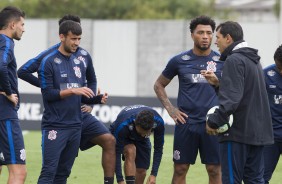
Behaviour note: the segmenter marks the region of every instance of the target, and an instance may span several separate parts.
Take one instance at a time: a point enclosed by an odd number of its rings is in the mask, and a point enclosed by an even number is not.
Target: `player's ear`
[[[63,34],[59,34],[59,37],[61,41],[65,41],[65,35]]]

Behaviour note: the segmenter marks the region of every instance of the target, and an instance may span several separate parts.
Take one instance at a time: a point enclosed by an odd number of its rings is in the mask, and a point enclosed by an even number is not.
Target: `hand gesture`
[[[217,135],[218,134],[217,129],[213,129],[209,127],[208,123],[206,121],[206,130],[207,134],[212,135]]]
[[[15,107],[16,107],[16,106],[18,103],[18,98],[17,94],[12,94],[10,95],[5,95],[8,99],[9,100],[12,102]]]
[[[80,95],[84,96],[88,98],[91,98],[95,96],[94,92],[89,88],[87,87],[83,87],[79,88],[72,88],[72,92],[76,95]]]
[[[93,108],[91,107],[93,106],[85,105],[85,104],[81,106],[81,111],[84,112],[91,113]]]
[[[171,117],[175,122],[177,125],[179,121],[181,124],[185,124],[186,122],[187,117],[188,119],[188,115],[186,115],[186,114],[182,112],[178,109],[173,106],[172,106],[168,112]]]
[[[205,70],[201,70],[200,73],[201,71],[201,75],[205,77],[209,84],[216,86],[219,86],[219,81],[217,77],[214,72]]]
[[[150,175],[147,180],[146,184],[156,184],[156,177],[152,175]]]
[[[108,99],[108,94],[109,93],[105,92],[102,97],[101,102],[101,104],[106,104],[106,103]],[[100,88],[98,88],[97,96],[101,94],[100,92]]]

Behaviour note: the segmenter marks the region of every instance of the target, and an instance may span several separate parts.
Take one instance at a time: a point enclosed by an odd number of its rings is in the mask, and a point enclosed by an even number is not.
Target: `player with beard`
[[[154,89],[159,99],[169,114],[174,120],[176,124],[174,136],[174,146],[173,150],[174,172],[172,182],[174,184],[182,184],[186,183],[186,176],[189,169],[190,165],[195,163],[199,151],[202,163],[206,165],[206,169],[209,177],[209,184],[221,184],[221,171],[219,153],[219,147],[217,138],[207,134],[205,129],[206,115],[208,110],[212,107],[218,104],[218,99],[214,89],[201,74],[201,70],[213,72],[220,78],[223,63],[219,61],[219,54],[210,48],[215,27],[215,21],[206,16],[198,16],[190,22],[190,30],[194,45],[193,49],[186,51],[175,56],[170,60],[162,73],[155,82]],[[177,101],[177,108],[172,105],[166,93],[165,88],[177,74],[179,81],[179,89]]]
[[[12,183],[23,184],[27,175],[26,166],[26,156],[23,136],[19,121],[17,112],[19,108],[20,100],[18,88],[17,67],[16,59],[14,53],[14,47],[15,45],[14,40],[20,40],[25,29],[24,28],[25,12],[15,7],[9,6],[2,9],[0,13],[0,105],[0,174],[2,165],[6,165],[8,169],[9,175],[7,183],[10,184]]]
[[[86,75],[84,63],[79,61],[74,53],[76,52],[80,42],[82,31],[80,24],[71,20],[67,20],[60,24],[59,31],[59,35],[61,42],[60,47],[43,58],[38,71],[38,75],[43,99],[44,109],[41,126],[42,130],[42,169],[38,181],[39,184],[44,183],[66,183],[71,171],[72,166],[77,155],[80,143],[82,121],[81,108],[81,103],[94,104],[101,101],[101,98],[95,98],[94,92],[89,87],[84,87],[86,79]]]

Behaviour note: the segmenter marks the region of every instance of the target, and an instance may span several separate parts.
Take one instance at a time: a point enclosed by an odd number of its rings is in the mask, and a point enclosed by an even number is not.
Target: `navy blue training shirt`
[[[164,122],[160,115],[156,111],[150,107],[142,105],[135,105],[131,106],[126,106],[118,115],[116,120],[112,123],[110,127],[111,133],[115,136],[117,144],[116,149],[117,158],[120,158],[116,162],[116,168],[119,168],[116,172],[118,177],[122,177],[121,163],[120,156],[118,156],[122,154],[124,143],[127,139],[139,141],[142,140],[147,139],[137,134],[135,128],[133,128],[136,117],[138,113],[144,110],[150,110],[154,115],[155,124],[153,129],[154,135],[154,148],[153,163],[152,168],[151,175],[157,176],[158,169],[162,158],[163,149],[164,141]],[[116,178],[119,179],[121,178]]]
[[[51,127],[60,128],[64,128],[81,127],[81,109],[80,107],[82,96],[74,95],[61,99],[60,95],[60,91],[71,88],[76,88],[83,87],[85,84],[86,76],[84,63],[77,59],[75,55],[73,54],[69,57],[63,55],[57,49],[52,52],[45,57],[44,57],[39,68],[38,73],[43,99],[44,107],[44,111],[42,121],[42,128],[47,128]]]
[[[14,43],[13,39],[10,38],[3,34],[0,34],[0,92],[4,92],[7,94],[5,95],[17,94],[19,98],[18,84],[17,73],[17,67],[16,60],[14,54]],[[0,120],[9,119],[18,119],[17,112],[19,105],[15,108],[12,102],[8,100],[5,96],[0,94]]]
[[[179,80],[179,87],[177,103],[178,107],[181,111],[185,113],[189,116],[187,122],[192,124],[205,123],[207,111],[212,107],[218,104],[218,98],[216,94],[214,89],[200,73],[201,70],[206,70],[213,71],[219,79],[221,76],[223,62],[219,61],[219,54],[213,51],[207,56],[196,56],[191,49],[173,57],[168,63],[166,67],[162,73],[162,75],[171,80],[177,75]]]
[[[40,84],[38,78],[31,73],[33,73],[37,72],[43,58],[55,50],[59,49],[60,43],[57,44],[44,51],[34,58],[31,59],[19,68],[18,73],[19,78],[35,86],[40,87]],[[97,90],[97,81],[95,71],[93,67],[92,59],[90,55],[87,51],[80,47],[78,47],[77,51],[74,53],[75,57],[83,63],[86,69],[86,74],[87,86],[91,89],[92,89],[95,94]]]
[[[282,142],[282,76],[279,72],[275,64],[274,64],[265,68],[264,70],[266,85],[270,107],[271,112],[273,129],[274,137],[275,141]]]

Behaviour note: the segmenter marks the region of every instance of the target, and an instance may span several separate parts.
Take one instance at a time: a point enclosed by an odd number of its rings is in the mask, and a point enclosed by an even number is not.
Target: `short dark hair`
[[[144,111],[139,112],[136,118],[135,122],[135,126],[139,126],[143,129],[145,130],[149,130],[153,128],[154,124],[154,115],[151,111],[147,110],[142,110]]]
[[[60,26],[59,27],[59,34],[67,35],[70,32],[75,35],[81,35],[82,33],[82,29],[80,24],[74,21],[70,20],[65,20],[67,21],[62,22]]]
[[[191,20],[190,25],[190,32],[193,33],[196,28],[199,24],[204,25],[210,25],[212,29],[212,32],[214,32],[216,25],[215,21],[209,17],[204,15],[200,15],[202,16],[199,16]]]
[[[244,37],[243,30],[241,26],[238,22],[231,21],[227,21],[223,23],[222,23],[217,26],[216,31],[218,31],[220,29],[219,33],[223,35],[223,37],[226,37],[228,33],[231,36],[234,42],[239,41],[244,39]]]
[[[276,50],[274,54],[274,60],[282,64],[282,45],[280,45]]]
[[[6,29],[8,25],[10,22],[15,20],[16,21],[20,21],[21,16],[23,19],[25,16],[25,12],[15,7],[11,6],[8,6],[6,7],[5,8],[1,10],[0,15],[0,30]]]
[[[65,15],[58,21],[59,25],[61,25],[61,23],[67,20],[71,20],[78,23],[81,23],[80,17],[75,15],[67,14]]]

